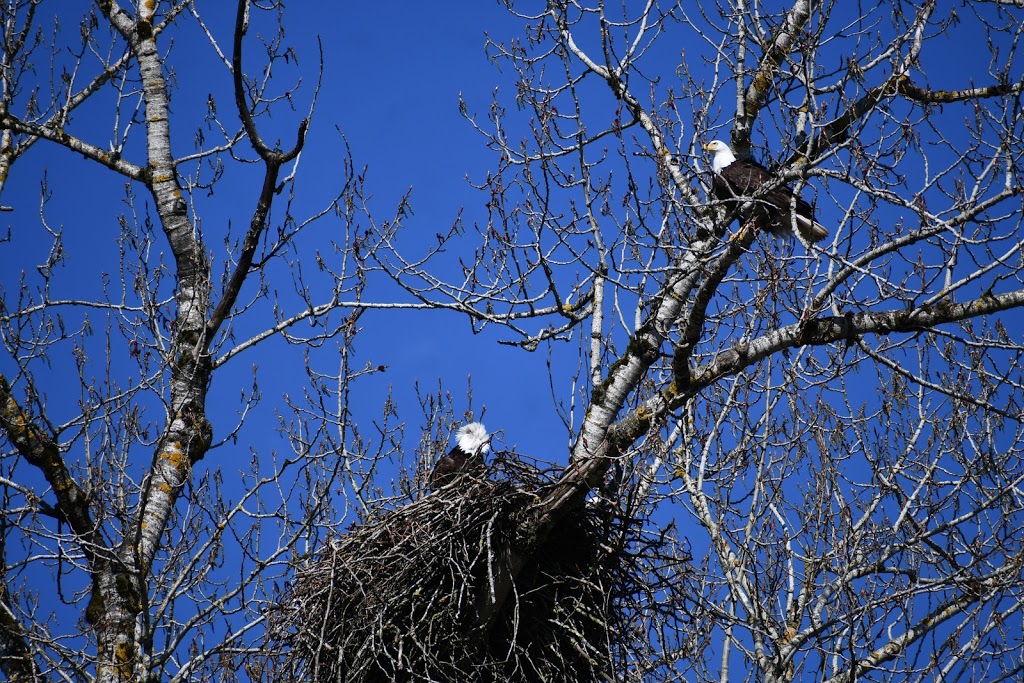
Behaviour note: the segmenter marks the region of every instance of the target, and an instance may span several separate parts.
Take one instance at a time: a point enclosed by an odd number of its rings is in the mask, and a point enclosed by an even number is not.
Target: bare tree
[[[294,216],[293,201],[317,85],[276,85],[298,71],[277,14],[241,0],[229,39],[191,3],[98,4],[74,32],[41,17],[42,0],[4,5],[0,182],[37,142],[75,153],[125,179],[118,271],[96,299],[57,296],[64,265],[63,234],[41,218],[54,243],[48,261],[3,292],[0,421],[4,436],[0,668],[10,680],[181,680],[226,675],[252,651],[292,569],[336,534],[349,513],[361,520],[416,494],[414,480],[389,500],[379,464],[401,457],[403,429],[389,401],[369,440],[352,424],[348,397],[353,380],[377,370],[351,361],[361,312],[372,306],[454,310],[528,351],[550,348],[558,411],[573,442],[556,480],[540,487],[479,603],[475,626],[486,628],[520,599],[515,583],[568,514],[607,506],[634,531],[618,537],[645,580],[616,595],[624,621],[610,637],[612,680],[1011,679],[1021,672],[1022,465],[1020,331],[1005,312],[1024,303],[1020,246],[1022,138],[1019,3],[888,3],[852,11],[843,3],[619,3],[550,2],[533,16],[507,3],[524,26],[522,39],[488,44],[516,92],[478,117],[471,101],[462,110],[495,155],[495,168],[479,185],[488,198],[486,219],[464,221],[425,254],[399,250],[407,205],[379,224],[366,216],[360,175],[346,162],[340,190],[312,215]],[[302,349],[307,386],[282,402],[279,424],[292,453],[253,452],[239,501],[223,492],[238,463],[198,463],[230,442],[260,400],[257,380],[242,392],[237,426],[209,424],[210,383],[243,350],[283,341]],[[735,213],[711,199],[703,142],[727,137],[740,157],[758,156],[782,183],[811,200],[830,237],[814,246],[732,227]],[[184,24],[207,36],[229,87],[187,118],[168,107],[174,84],[168,34]],[[201,220],[227,198],[217,192],[230,170],[251,184],[242,235],[219,232]],[[315,274],[291,258],[300,236],[320,219],[340,220],[339,241],[307,258]],[[364,288],[385,278],[405,289],[404,303],[370,304]],[[443,395],[423,400],[437,441],[454,418]],[[976,71],[970,79],[932,65],[953,45]],[[113,120],[113,139],[89,125],[99,101]],[[324,345],[341,349],[330,369],[303,352]],[[42,589],[67,605],[56,619],[40,611]],[[196,129],[194,151],[180,153],[172,130]],[[470,245],[454,275],[442,252]],[[248,67],[254,35],[263,41],[262,64]],[[428,435],[419,456],[437,452]]]
[[[338,184],[316,212],[297,216],[294,206],[302,153],[318,96],[322,60],[302,78],[282,27],[279,5],[237,2],[237,11],[205,19],[193,2],[98,2],[77,18],[62,17],[60,4],[16,0],[3,5],[1,182],[6,182],[28,151],[48,144],[79,155],[124,183],[123,203],[101,215],[119,226],[105,253],[114,254],[113,273],[89,272],[64,246],[66,234],[46,221],[51,192],[44,187],[39,216],[53,243],[47,262],[6,282],[0,316],[5,352],[0,379],[0,421],[4,437],[0,668],[9,680],[196,680],[232,666],[231,653],[245,652],[293,558],[307,552],[344,519],[328,491],[338,482],[364,486],[357,458],[345,458],[345,445],[359,444],[345,406],[351,379],[377,369],[351,367],[349,352],[360,314],[364,282],[358,263],[373,247],[359,242],[353,226],[363,209],[361,183],[338,137]],[[237,355],[269,340],[311,350],[332,341],[331,370],[305,365],[315,401],[334,395],[312,434],[286,422],[311,410],[301,390],[279,416],[292,453],[252,452],[230,457],[234,467],[205,469],[198,464],[219,446],[230,446],[260,400],[259,374],[240,387],[236,424],[210,425],[208,405],[212,380]],[[209,42],[209,95],[189,95],[172,108],[179,73],[170,34],[185,28]],[[340,224],[337,241],[308,252],[312,274],[293,261],[299,237],[327,218]],[[6,196],[15,207],[21,235],[32,200]],[[380,424],[385,436],[393,429],[386,414]],[[234,219],[242,231],[218,228]],[[393,442],[383,438],[381,458]]]
[[[828,680],[1016,677],[1024,664],[1020,634],[1022,505],[1020,329],[998,313],[1021,306],[1022,124],[1021,17],[1013,2],[970,5],[891,2],[869,8],[797,1],[783,12],[758,3],[658,3],[553,2],[532,16],[507,3],[526,25],[522,39],[489,45],[493,58],[515,75],[515,100],[496,99],[484,119],[463,108],[497,158],[487,182],[490,216],[478,229],[479,250],[457,282],[446,283],[411,257],[378,251],[379,266],[423,301],[465,312],[480,326],[501,326],[525,350],[573,339],[588,361],[563,396],[564,419],[574,441],[565,475],[535,508],[527,527],[540,538],[595,489],[655,530],[669,519],[681,535],[677,552],[659,563],[661,579],[632,605],[637,631],[651,637],[648,646],[625,652],[615,676],[631,680]],[[729,231],[734,216],[709,199],[710,176],[701,146],[715,136],[728,139],[741,159],[756,152],[778,180],[811,200],[831,236],[819,245],[780,241],[752,230]],[[943,68],[950,49],[971,69],[969,77]],[[530,557],[515,552],[507,570],[513,578]]]

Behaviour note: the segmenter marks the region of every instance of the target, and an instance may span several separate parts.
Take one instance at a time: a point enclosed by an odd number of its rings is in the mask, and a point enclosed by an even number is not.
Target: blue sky
[[[302,160],[298,216],[318,210],[336,187],[341,146],[335,126],[345,133],[358,168],[367,167],[367,189],[377,221],[389,217],[409,187],[413,212],[402,240],[411,253],[435,241],[435,233],[445,232],[462,209],[466,222],[486,221],[485,195],[469,186],[466,176],[479,181],[497,161],[458,110],[460,92],[470,111],[485,114],[496,86],[504,103],[512,110],[513,76],[489,63],[484,52],[485,32],[498,42],[521,35],[523,25],[498,3],[344,3],[291,3],[283,21],[299,57],[300,71],[281,69],[282,84],[301,74],[306,80],[296,99],[297,113],[278,112],[260,128],[271,141],[279,136],[290,145],[296,121],[306,112],[317,61],[316,36],[322,39],[325,66],[323,87]],[[354,364],[387,365],[388,372],[360,379],[354,391],[355,416],[368,433],[390,388],[396,398],[410,448],[417,442],[422,421],[414,396],[417,380],[424,393],[435,392],[439,378],[455,398],[455,415],[462,414],[467,378],[472,377],[475,415],[486,405],[486,426],[504,431],[502,446],[564,464],[569,440],[552,402],[545,349],[530,353],[495,343],[504,336],[494,329],[474,336],[466,318],[447,312],[369,312],[362,318]],[[36,265],[44,261],[52,243],[39,225],[40,176],[45,168],[53,196],[44,213],[50,227],[63,231],[67,262],[54,287],[61,296],[95,294],[102,286],[98,269],[117,272],[117,216],[126,211],[121,178],[42,142],[16,165],[1,202],[16,209],[0,216],[12,228],[12,243],[3,248],[3,286],[10,294],[23,268],[34,278]],[[251,383],[251,365],[258,365],[264,399],[237,442],[211,453],[201,467],[244,467],[248,448],[285,450],[285,443],[267,438],[281,394],[300,395],[308,383],[299,349],[273,341],[228,363],[215,377],[210,403],[216,441],[231,427],[239,393]],[[201,124],[208,95],[215,92],[225,121],[231,121],[228,74],[202,37],[187,27],[175,37],[170,59],[182,87],[173,96],[175,143],[180,154],[191,150],[193,130]],[[220,257],[225,226],[230,222],[237,233],[251,212],[256,195],[251,169],[231,170],[201,216],[210,248]],[[964,87],[978,70],[956,49],[959,38],[949,35],[946,50],[928,50],[925,70],[935,87]],[[64,350],[53,361],[50,408],[65,417],[76,409],[76,378],[61,383],[60,376],[72,365]],[[108,135],[111,102],[100,101],[76,115],[72,130],[102,146]],[[561,400],[569,400],[568,379],[580,360],[576,343],[557,349],[555,389]],[[297,259],[311,267],[315,250],[324,248],[336,224],[328,219],[298,240]],[[209,0],[199,5],[225,50],[233,23],[232,12],[216,13],[224,4]],[[102,333],[90,340],[94,376],[102,371]],[[256,32],[247,43],[248,65],[260,63]],[[391,301],[394,290],[382,287],[368,291],[372,300]],[[720,126],[728,126],[730,101],[718,101]],[[665,46],[667,58],[677,59],[680,46]],[[291,283],[286,277],[270,284],[287,291]],[[259,317],[247,320],[247,331],[261,327]],[[126,353],[123,341],[115,340],[114,351]],[[159,238],[154,249],[170,256]],[[331,369],[330,353],[323,354],[325,370]],[[93,320],[97,333],[104,328],[103,320]],[[682,46],[698,55],[703,46]],[[473,251],[470,241],[456,247]],[[607,111],[615,106],[608,94]]]
[[[485,31],[500,40],[517,34],[520,28],[497,3],[480,3],[473,8],[401,3],[392,14],[362,3],[325,3],[312,12],[303,6],[290,7],[284,19],[289,42],[298,53],[300,70],[279,74],[282,84],[300,75],[304,79],[293,118],[281,112],[261,124],[267,139],[292,143],[296,119],[305,115],[317,66],[317,35],[324,49],[324,83],[302,160],[297,216],[317,210],[339,185],[340,128],[350,145],[356,167],[366,167],[367,189],[377,221],[389,217],[402,196],[411,189],[412,218],[403,238],[412,252],[420,239],[433,242],[436,232],[446,232],[463,206],[469,219],[486,219],[483,194],[467,185],[466,176],[480,179],[495,161],[478,135],[458,113],[460,92],[472,111],[486,112],[495,84],[503,77],[484,55]],[[435,389],[438,377],[456,397],[464,396],[469,376],[475,387],[475,410],[485,406],[490,429],[504,428],[510,444],[532,451],[550,449],[553,420],[543,352],[531,354],[495,344],[494,334],[472,335],[467,320],[453,313],[371,312],[362,318],[356,361],[388,366],[388,373],[363,380],[358,386],[363,421],[374,418],[390,386],[414,441],[420,416],[414,400],[414,381]],[[125,211],[123,182],[117,175],[41,143],[16,165],[3,197],[17,211],[0,216],[10,222],[22,267],[44,262],[52,241],[38,226],[40,174],[44,168],[52,197],[44,214],[53,230],[62,230],[67,261],[64,275],[55,280],[55,292],[67,296],[100,290],[99,274],[81,266],[102,264],[107,272],[116,273],[117,215]],[[230,125],[229,74],[190,22],[184,21],[186,33],[176,31],[170,58],[181,86],[173,95],[175,151],[191,153],[194,128],[202,120],[208,93],[218,93],[218,110]],[[283,345],[273,343],[234,359],[214,381],[212,407],[237,398],[239,382],[248,384],[252,363],[261,365],[261,385],[267,398],[261,409],[271,411],[280,393],[299,394],[305,382],[299,348],[287,349],[292,364],[281,366]],[[215,258],[222,255],[223,226],[229,220],[237,232],[253,208],[256,188],[250,169],[231,168],[200,218]],[[79,111],[72,126],[81,136],[102,145],[110,136],[110,101]],[[335,226],[326,221],[298,242],[298,258],[310,262]],[[226,52],[234,12],[217,13],[218,6],[199,7]],[[259,32],[253,30],[246,45],[247,70],[261,65]],[[369,290],[371,300],[392,301],[394,292]],[[167,248],[158,240],[155,248],[169,258]],[[250,318],[251,330],[262,321]],[[287,291],[289,281],[275,283]]]
[[[487,60],[484,50],[486,33],[499,42],[521,35],[523,25],[495,1],[472,4],[395,3],[391,12],[366,3],[322,3],[314,11],[302,5],[287,8],[284,25],[299,58],[299,70],[276,72],[282,85],[303,77],[294,115],[278,110],[274,119],[262,122],[265,137],[292,142],[296,121],[305,114],[316,68],[318,36],[324,49],[324,83],[302,161],[298,216],[318,209],[339,183],[340,128],[351,147],[356,167],[367,169],[367,189],[376,220],[390,217],[398,201],[410,188],[413,213],[403,238],[410,254],[448,228],[463,208],[466,222],[486,221],[485,196],[467,184],[466,177],[479,181],[497,162],[480,137],[457,112],[460,93],[473,113],[485,115],[496,87],[503,103],[512,110],[513,79]],[[477,409],[486,404],[488,426],[504,429],[509,446],[559,459],[551,447],[566,445],[566,435],[552,409],[544,350],[531,354],[496,344],[500,332],[471,335],[468,321],[452,313],[370,312],[361,319],[363,328],[356,345],[357,361],[389,366],[388,373],[363,380],[357,388],[368,419],[390,386],[395,392],[402,415],[414,433],[418,414],[411,396],[414,380],[434,387],[438,378],[458,397],[472,375]],[[116,215],[124,209],[122,182],[117,176],[42,143],[17,164],[2,198],[18,210],[0,217],[10,222],[23,264],[42,263],[51,243],[37,225],[40,170],[45,169],[53,198],[45,212],[52,228],[62,228],[72,276],[58,280],[54,286],[76,292],[100,286],[96,275],[78,274],[75,263],[102,263],[115,270]],[[220,112],[230,111],[229,74],[189,20],[175,35],[170,59],[181,87],[174,94],[176,150],[191,152],[193,130],[201,121],[208,93],[217,93]],[[231,170],[202,214],[203,228],[215,257],[220,256],[223,227],[229,220],[238,232],[256,199],[251,170]],[[237,382],[247,382],[251,363],[260,363],[267,410],[281,392],[298,393],[306,377],[292,365],[267,374],[265,366],[282,364],[279,346],[239,356],[214,382],[214,398],[237,395]],[[964,85],[969,66],[955,50],[928,50],[926,68],[939,84]],[[102,145],[110,117],[108,101],[78,114],[74,124],[81,135]],[[218,2],[199,6],[224,51],[228,50],[234,14]],[[323,248],[332,226],[328,221],[298,242],[298,259],[309,262],[316,250]],[[248,69],[260,65],[259,30],[252,30],[245,47]],[[393,291],[370,288],[370,298],[389,301]],[[561,358],[572,366],[578,360],[574,343]],[[723,111],[719,124],[727,124],[729,102],[715,102]],[[665,59],[676,59],[680,47],[665,45]],[[294,363],[302,360],[295,349],[288,350]],[[699,56],[701,46],[681,46]]]
[[[486,113],[498,80],[509,90],[508,80],[485,58],[485,31],[498,40],[514,36],[522,29],[497,2],[466,4],[398,3],[390,15],[383,17],[379,6],[343,2],[324,9],[329,32],[319,30],[325,23],[296,11],[285,20],[321,35],[325,51],[326,83],[313,132],[332,138],[333,126],[338,125],[351,143],[356,165],[368,165],[367,185],[382,218],[390,216],[397,201],[410,187],[413,215],[405,237],[412,248],[419,238],[432,243],[437,232],[446,232],[463,206],[469,219],[485,220],[486,196],[468,185],[466,176],[479,181],[494,164],[494,155],[487,151],[479,134],[458,114],[460,92],[472,111]],[[419,412],[411,398],[412,381],[417,378],[429,390],[439,378],[456,397],[464,395],[468,376],[473,378],[476,408],[487,405],[486,422],[491,429],[503,429],[511,444],[532,453],[550,448],[554,424],[543,352],[531,354],[495,344],[495,334],[472,335],[468,321],[452,312],[370,312],[362,318],[364,330],[357,342],[357,352],[368,361],[389,366],[388,373],[364,383],[369,409],[390,384],[398,397],[401,414],[414,428]]]

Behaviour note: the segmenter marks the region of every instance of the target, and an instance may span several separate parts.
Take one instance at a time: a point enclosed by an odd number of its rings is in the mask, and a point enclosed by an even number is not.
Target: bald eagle
[[[475,421],[460,428],[456,434],[457,443],[448,454],[439,459],[430,477],[431,488],[435,490],[447,484],[456,478],[459,474],[481,469],[484,463],[483,458],[490,448],[490,436],[483,424]]]
[[[737,209],[750,202],[753,207],[748,215],[741,216],[741,223],[751,219],[756,227],[766,229],[776,237],[792,237],[794,223],[800,235],[806,242],[817,242],[828,236],[827,230],[815,220],[812,207],[801,198],[794,195],[791,189],[782,185],[761,193],[761,188],[776,179],[772,173],[753,160],[738,160],[728,145],[721,141],[715,140],[704,145],[704,149],[712,153],[712,169],[714,173],[712,181],[712,193],[730,209]]]

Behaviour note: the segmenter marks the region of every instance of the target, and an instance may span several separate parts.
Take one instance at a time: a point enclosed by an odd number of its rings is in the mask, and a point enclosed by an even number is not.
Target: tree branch
[[[25,629],[12,608],[8,583],[5,571],[0,577],[0,669],[8,680],[14,683],[35,683],[49,679],[43,676],[36,663],[31,650]],[[6,570],[6,552],[7,522],[0,518],[0,571]],[[5,381],[0,377],[0,383]]]
[[[10,441],[26,461],[41,471],[57,499],[57,508],[63,520],[67,522],[82,541],[83,549],[87,556],[93,557],[102,542],[97,533],[96,526],[89,509],[86,493],[73,478],[54,439],[35,424],[14,397],[7,379],[0,373],[0,424]]]
[[[245,101],[242,58],[243,37],[248,27],[249,0],[238,0],[232,59],[232,67],[236,108],[252,145],[265,164],[265,173],[260,193],[242,247],[238,262],[219,301],[206,326],[205,342],[207,347],[233,308],[249,272],[262,235],[266,228],[274,197],[278,191],[277,183],[281,166],[299,155],[302,149],[309,120],[305,119],[299,124],[296,143],[288,152],[268,148],[260,136],[251,112]]]
[[[16,133],[24,134],[54,142],[103,165],[133,180],[144,182],[148,181],[148,170],[122,159],[119,155],[104,150],[67,133],[61,128],[56,128],[51,125],[39,125],[25,122],[9,113],[2,113],[0,117],[0,130],[10,130]]]
[[[712,361],[697,369],[693,374],[693,390],[708,386],[724,376],[732,374],[786,348],[808,345],[826,345],[840,341],[853,340],[862,335],[920,332],[934,326],[990,314],[1024,306],[1024,288],[1001,294],[985,294],[978,298],[964,303],[943,302],[914,308],[885,311],[871,311],[841,316],[827,316],[785,326],[746,343],[739,343],[721,353]],[[678,405],[682,397],[673,397],[671,404]]]
[[[812,9],[812,0],[797,0],[787,14],[784,22],[772,40],[750,82],[742,101],[742,111],[738,112],[731,132],[731,142],[733,147],[741,157],[750,155],[750,135],[753,124],[767,100],[783,61],[795,48],[798,37],[811,17]]]
[[[939,104],[1010,95],[1016,96],[1024,92],[1024,79],[1015,83],[994,84],[989,86],[956,90],[933,90],[919,87],[911,82],[909,76],[904,74],[897,81],[897,88],[898,92],[913,101],[924,104]]]

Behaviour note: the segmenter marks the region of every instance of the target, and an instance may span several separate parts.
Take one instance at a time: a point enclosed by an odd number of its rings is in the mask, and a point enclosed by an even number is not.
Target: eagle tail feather
[[[811,218],[799,215],[796,216],[796,224],[803,238],[808,242],[817,242],[823,240],[828,236],[828,232],[826,228]]]

